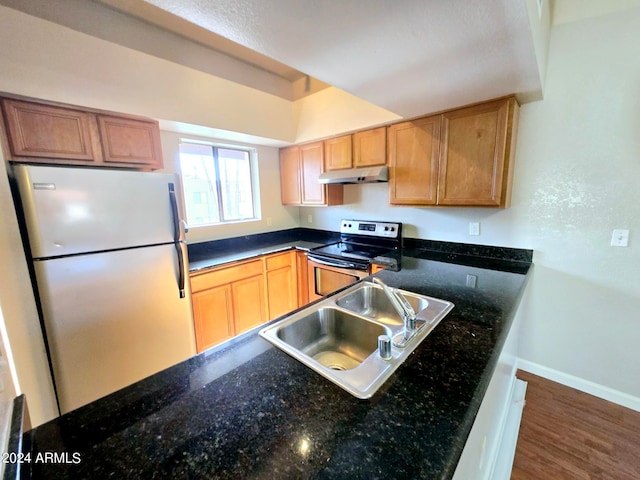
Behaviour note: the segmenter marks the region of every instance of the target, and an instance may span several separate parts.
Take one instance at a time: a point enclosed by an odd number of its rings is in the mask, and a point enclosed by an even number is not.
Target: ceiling
[[[527,5],[547,4],[546,0],[158,0],[0,0],[2,4],[91,35],[291,100],[296,100],[331,85],[405,118],[516,93],[521,101],[542,98],[541,76]]]
[[[514,93],[534,97],[541,94],[541,85],[527,9],[526,0],[406,0],[400,1],[378,0],[185,0],[97,0],[139,18],[222,50],[272,71],[281,69],[279,74],[295,81],[305,74],[405,117]]]

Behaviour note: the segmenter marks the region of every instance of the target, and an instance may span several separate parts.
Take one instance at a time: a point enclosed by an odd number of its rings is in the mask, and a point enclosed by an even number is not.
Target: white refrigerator
[[[43,329],[61,413],[68,412],[190,357],[196,353],[195,340],[187,271],[188,266],[183,224],[179,216],[176,195],[177,175],[170,174],[64,167],[16,165],[13,172],[26,229]]]

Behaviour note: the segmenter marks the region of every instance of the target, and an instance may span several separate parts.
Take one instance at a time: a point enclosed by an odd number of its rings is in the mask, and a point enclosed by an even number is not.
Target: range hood
[[[324,184],[348,184],[365,183],[388,182],[388,166],[377,166],[375,167],[364,167],[330,171],[322,173],[319,178],[319,183]]]

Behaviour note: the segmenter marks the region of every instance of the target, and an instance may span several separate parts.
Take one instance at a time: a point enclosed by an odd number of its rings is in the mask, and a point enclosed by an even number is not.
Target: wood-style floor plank
[[[548,480],[553,479],[582,480],[640,480],[640,413],[523,371],[518,371],[517,377],[528,382],[525,405],[523,412],[511,480]]]

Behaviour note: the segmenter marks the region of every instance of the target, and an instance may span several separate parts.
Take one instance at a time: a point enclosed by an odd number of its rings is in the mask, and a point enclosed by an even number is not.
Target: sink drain
[[[345,367],[341,365],[335,364],[331,364],[333,365],[324,365],[331,369],[336,370],[345,370]]]
[[[313,358],[324,366],[334,370],[349,370],[354,368],[360,364],[360,362],[342,353],[334,351],[322,351],[313,356]]]

